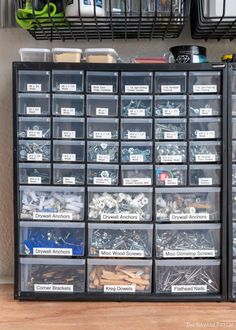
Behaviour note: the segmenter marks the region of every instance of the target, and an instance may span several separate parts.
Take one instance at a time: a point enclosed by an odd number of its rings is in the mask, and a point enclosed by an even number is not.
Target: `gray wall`
[[[152,41],[118,41],[112,42],[108,41],[102,42],[97,41],[68,42],[64,43],[60,42],[43,42],[36,41],[25,31],[18,29],[0,29],[0,156],[0,251],[0,282],[7,282],[12,280],[13,270],[13,222],[12,169],[12,78],[11,66],[13,61],[19,60],[18,49],[22,47],[77,47],[81,48],[92,47],[111,47],[115,48],[123,59],[128,61],[130,57],[137,55],[159,55],[163,52],[167,51],[171,46],[181,44],[195,44],[207,46],[208,50],[208,57],[210,61],[218,61],[223,53],[227,53],[236,52],[236,41],[232,42],[226,41],[219,42],[215,41],[204,42],[194,42],[191,38],[188,26],[179,39],[171,39],[164,41],[160,41],[156,40]]]

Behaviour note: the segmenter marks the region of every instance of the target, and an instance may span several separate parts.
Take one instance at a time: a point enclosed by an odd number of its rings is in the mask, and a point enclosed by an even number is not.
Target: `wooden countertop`
[[[102,330],[158,330],[213,329],[215,330],[228,329],[236,330],[236,303],[140,303],[96,302],[21,302],[13,300],[13,287],[10,285],[0,285],[0,330]]]

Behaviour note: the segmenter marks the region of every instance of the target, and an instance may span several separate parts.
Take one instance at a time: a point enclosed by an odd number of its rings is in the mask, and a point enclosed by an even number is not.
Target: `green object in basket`
[[[59,26],[66,25],[64,20],[64,16],[62,12],[57,13],[57,8],[55,4],[50,2],[43,7],[42,10],[38,11],[37,10],[33,10],[31,0],[27,1],[26,0],[26,5],[23,9],[21,8],[17,10],[16,16],[16,20],[19,26],[24,29],[29,30],[35,27],[35,25],[41,24],[45,27],[54,25]],[[50,21],[51,17],[54,21],[54,24]]]

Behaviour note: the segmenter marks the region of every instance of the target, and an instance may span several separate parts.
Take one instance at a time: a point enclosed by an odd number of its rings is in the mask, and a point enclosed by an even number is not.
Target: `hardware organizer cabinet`
[[[222,206],[227,204],[227,71],[224,64],[170,64],[158,65],[122,64],[93,64],[13,63],[14,131],[14,187],[15,229],[15,298],[22,300],[94,300],[159,301],[224,301],[227,296],[227,208]]]

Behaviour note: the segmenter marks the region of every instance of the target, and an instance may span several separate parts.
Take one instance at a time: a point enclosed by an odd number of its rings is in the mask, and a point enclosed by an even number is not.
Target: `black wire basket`
[[[15,0],[16,8],[16,19],[19,25],[30,33],[36,40],[77,40],[84,39],[88,40],[93,39],[130,39],[177,38],[180,34],[189,16],[191,0],[69,0],[65,1],[57,0]]]
[[[236,38],[236,0],[193,0],[191,6],[191,27],[192,37],[195,39],[215,39],[219,40],[224,39],[228,39],[232,40]]]

